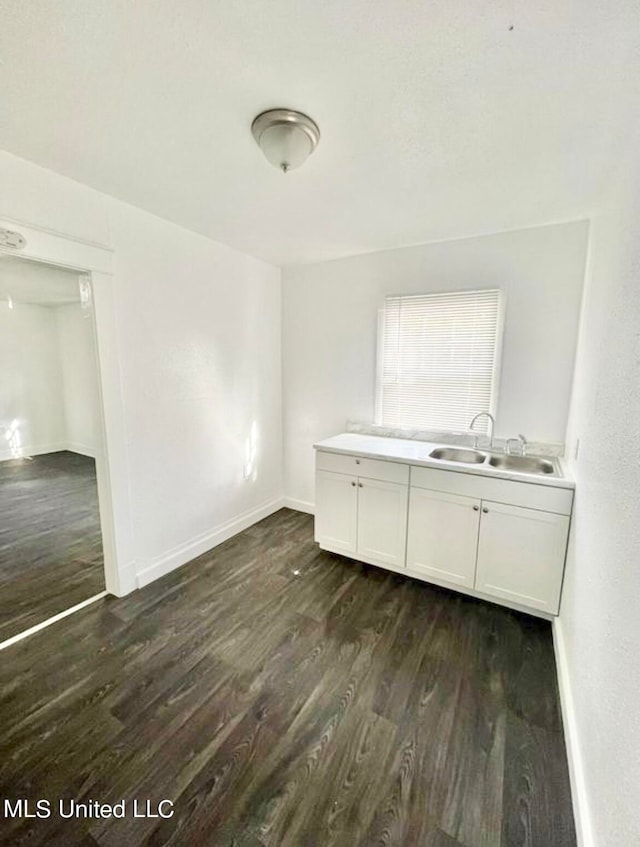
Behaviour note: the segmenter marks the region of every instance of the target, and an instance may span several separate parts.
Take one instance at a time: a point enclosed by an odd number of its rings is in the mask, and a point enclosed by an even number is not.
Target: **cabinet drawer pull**
[[[360,464],[360,459],[356,459],[355,462],[356,460],[356,464]]]
[[[486,507],[483,507],[482,512],[484,513],[488,513],[489,511],[490,510]]]
[[[474,505],[473,508],[474,511],[479,511],[479,507],[480,508],[478,505]]]

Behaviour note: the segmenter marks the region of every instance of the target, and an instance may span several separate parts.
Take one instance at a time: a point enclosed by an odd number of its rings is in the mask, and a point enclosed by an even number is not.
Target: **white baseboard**
[[[15,456],[9,449],[4,449],[0,450],[0,461],[4,461],[24,457],[29,457],[64,451],[69,451],[93,458],[95,458],[95,449],[76,442],[56,442],[36,446],[28,445],[20,448],[19,456]]]
[[[257,508],[244,513],[215,529],[202,534],[188,542],[175,548],[167,553],[154,559],[137,573],[137,586],[141,588],[181,566],[218,545],[252,525],[282,508],[284,504],[283,498],[279,497],[269,501]]]
[[[82,455],[92,458],[96,458],[96,453],[95,449],[86,445],[76,442],[68,442],[64,449]]]
[[[315,504],[311,502],[288,497],[283,497],[283,506],[294,510],[310,514],[315,514]]]
[[[580,745],[564,638],[560,618],[554,618],[552,628],[565,739],[567,753],[578,847],[594,847],[583,762]]]
[[[28,457],[63,451],[68,449],[66,442],[57,442],[39,445],[31,445],[21,446],[19,452],[18,456],[14,455],[10,449],[4,448],[0,451],[0,461],[4,461],[24,457]]]

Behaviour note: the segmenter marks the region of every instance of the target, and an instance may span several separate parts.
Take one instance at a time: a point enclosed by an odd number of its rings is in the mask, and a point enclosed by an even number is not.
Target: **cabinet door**
[[[483,501],[479,541],[476,580],[476,587],[479,591],[554,614],[558,611],[569,525],[569,520],[567,516],[525,508]]]
[[[358,517],[357,552],[373,562],[404,568],[405,561],[408,486],[401,483],[385,482],[367,478],[358,478]]]
[[[443,581],[473,588],[474,582],[480,511],[480,500],[473,498],[412,487],[410,493],[407,550],[407,567]]]
[[[315,540],[323,547],[337,552],[356,553],[357,507],[357,491],[356,480],[354,476],[318,470],[316,476],[315,533]]]

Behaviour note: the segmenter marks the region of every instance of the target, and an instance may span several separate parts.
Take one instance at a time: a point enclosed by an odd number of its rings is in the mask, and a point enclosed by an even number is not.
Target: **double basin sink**
[[[444,461],[472,465],[483,465],[499,470],[530,474],[554,476],[556,477],[560,475],[556,464],[551,460],[537,457],[506,454],[488,453],[476,450],[453,447],[438,447],[429,453],[429,458]]]

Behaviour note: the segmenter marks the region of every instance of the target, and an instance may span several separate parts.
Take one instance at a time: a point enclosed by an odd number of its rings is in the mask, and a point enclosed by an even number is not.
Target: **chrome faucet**
[[[519,436],[515,437],[508,438],[505,443],[505,452],[507,455],[511,455],[511,448],[510,446],[511,442],[517,442],[520,446],[520,454],[518,455],[524,456],[526,455],[527,445],[527,441],[524,435],[520,434]]]
[[[495,420],[492,414],[488,412],[480,412],[474,416],[469,426],[469,430],[473,430],[473,427],[475,423],[480,417],[485,416],[489,418],[490,424],[490,430],[489,434],[490,442],[490,448],[494,447],[493,446],[493,441],[495,425]],[[478,435],[475,436],[474,448],[477,449],[478,443]]]

